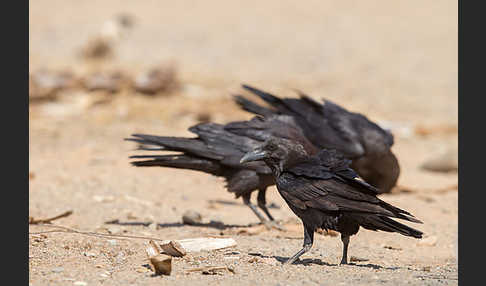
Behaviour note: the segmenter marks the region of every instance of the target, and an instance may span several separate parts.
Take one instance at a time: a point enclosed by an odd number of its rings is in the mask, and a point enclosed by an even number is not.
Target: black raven
[[[132,165],[142,167],[154,166],[190,169],[200,171],[225,178],[227,183],[226,187],[229,192],[235,193],[235,198],[242,197],[244,204],[248,205],[264,225],[268,228],[274,227],[284,229],[273,221],[274,220],[266,206],[266,191],[267,187],[275,184],[275,180],[269,168],[262,162],[240,163],[240,160],[246,152],[250,151],[262,143],[271,136],[276,136],[293,140],[304,145],[308,153],[315,153],[319,150],[309,142],[298,127],[294,125],[291,117],[280,115],[266,118],[256,117],[249,121],[236,121],[225,125],[213,123],[200,123],[188,129],[199,136],[194,138],[157,136],[142,134],[134,134],[125,140],[139,142],[138,149],[148,151],[176,151],[180,154],[150,155],[141,155],[131,156],[132,159],[149,159],[145,160],[131,161]],[[258,205],[264,212],[270,221],[266,220],[250,201],[251,194],[255,190],[259,190],[257,199]]]
[[[271,94],[247,85],[241,85],[247,90],[258,96],[272,106],[267,108],[253,102],[240,95],[235,96],[235,101],[246,111],[264,116],[283,114],[293,117],[296,124],[300,126],[308,140],[321,149],[336,149],[352,160],[351,167],[368,183],[378,188],[378,193],[388,193],[395,185],[399,176],[400,168],[397,159],[390,149],[394,142],[393,135],[376,124],[363,115],[358,113],[350,112],[329,100],[324,100],[324,104],[319,103],[303,93],[299,92],[301,98],[279,98]]]
[[[317,228],[328,229],[340,232],[343,245],[343,252],[341,264],[347,264],[347,250],[350,236],[357,233],[360,226],[366,229],[377,231],[397,232],[403,235],[421,238],[423,233],[396,221],[390,218],[397,218],[418,223],[422,223],[408,212],[385,202],[376,197],[378,189],[363,181],[357,179],[357,174],[349,167],[350,161],[335,151],[323,149],[317,154],[312,156],[308,155],[302,145],[286,139],[278,138],[269,138],[265,143],[249,152],[241,159],[241,163],[263,161],[271,168],[276,180],[277,189],[292,211],[302,220],[304,228],[304,244],[302,249],[285,262],[291,264],[312,247],[314,233]]]

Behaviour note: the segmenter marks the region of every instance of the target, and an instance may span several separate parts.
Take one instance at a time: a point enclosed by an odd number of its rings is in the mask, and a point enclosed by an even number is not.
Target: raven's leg
[[[286,229],[278,224],[274,219],[270,213],[266,206],[266,188],[260,188],[258,194],[257,200],[259,208],[261,208],[267,216],[268,217],[270,221],[267,221],[266,224],[270,225],[270,226],[282,231],[286,230]]]
[[[286,261],[285,264],[291,264],[295,261],[302,255],[307,252],[311,248],[313,244],[314,234],[314,228],[312,227],[306,226],[304,223],[304,241],[303,248],[298,252]]]
[[[341,234],[341,239],[343,243],[343,252],[342,259],[340,263],[341,264],[347,264],[347,257],[348,245],[350,240],[350,236],[349,235],[345,235]]]
[[[274,221],[274,219],[270,213],[266,206],[266,188],[260,188],[259,190],[257,199],[258,205],[264,212],[271,221]]]
[[[268,222],[264,217],[258,210],[256,206],[250,202],[251,194],[251,192],[243,195],[242,196],[244,204],[248,206],[254,213],[259,219],[263,225],[264,224],[268,229],[271,229],[271,226],[268,225]]]

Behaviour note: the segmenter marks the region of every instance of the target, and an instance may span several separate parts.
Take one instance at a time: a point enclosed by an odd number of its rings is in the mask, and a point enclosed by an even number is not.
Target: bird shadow
[[[211,221],[207,223],[198,223],[186,224],[178,222],[168,223],[157,223],[157,228],[163,228],[182,227],[186,226],[199,227],[205,227],[214,228],[220,230],[224,230],[230,228],[240,228],[251,227],[262,224],[260,223],[252,223],[244,225],[232,224],[225,224],[219,221]],[[154,222],[142,222],[138,221],[124,222],[118,219],[114,219],[116,220],[106,221],[105,224],[110,224],[126,226],[143,226],[147,227]]]
[[[331,266],[337,266],[337,264],[330,264],[319,259],[299,259],[292,264],[296,265],[300,264],[303,265],[316,264],[320,265]],[[263,255],[259,253],[248,253],[248,255],[253,256],[257,256],[263,258],[272,258],[283,264],[289,259],[289,257],[275,256],[269,256]]]
[[[379,269],[396,270],[400,268],[401,267],[383,267],[379,265],[369,263],[367,264],[363,264],[349,263],[345,265],[337,264],[333,264],[314,258],[315,259],[309,258],[305,258],[307,259],[299,259],[294,262],[293,265],[302,265],[306,266],[310,265],[333,266],[352,266],[368,268],[375,269]],[[257,256],[263,258],[273,258],[279,262],[283,265],[289,258],[290,257],[274,256],[269,256],[263,255],[259,253],[248,253],[248,255],[253,256]]]
[[[244,204],[237,202],[233,201],[221,200],[217,199],[215,200],[208,200],[209,203],[215,203],[225,205],[242,206],[244,206]],[[280,209],[280,206],[273,202],[272,202],[268,204],[267,203],[267,208],[270,209]]]
[[[214,203],[226,205],[243,205],[237,202],[224,200],[208,200],[209,203]]]

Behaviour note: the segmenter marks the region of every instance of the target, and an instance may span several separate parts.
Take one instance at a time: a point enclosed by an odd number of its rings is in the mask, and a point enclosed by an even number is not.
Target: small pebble
[[[191,210],[189,210],[184,213],[182,217],[182,221],[184,224],[193,225],[198,224],[202,222],[202,218],[201,214],[195,211]]]
[[[431,237],[424,238],[420,240],[417,244],[417,245],[422,246],[435,246],[437,242],[437,237],[435,236],[429,236]]]
[[[350,262],[360,262],[369,261],[369,259],[363,258],[352,256],[350,258]]]
[[[225,255],[238,255],[241,253],[238,251],[230,251],[232,252],[227,252],[223,254]]]
[[[115,197],[110,195],[108,196],[95,195],[92,197],[94,201],[102,203],[111,202],[113,202],[115,199]]]
[[[458,148],[451,148],[440,154],[425,161],[421,166],[421,168],[428,171],[445,173],[452,172],[457,172],[458,168]]]
[[[258,263],[259,261],[260,260],[256,257],[253,257],[249,259],[248,262],[249,263]]]
[[[148,228],[152,230],[157,230],[158,228],[158,227],[157,223],[152,223],[148,225]]]
[[[54,269],[53,267],[52,272],[59,273],[64,271],[64,268],[62,267],[57,267],[55,268]]]
[[[113,246],[117,245],[117,240],[108,240],[108,243]]]
[[[133,85],[134,89],[139,92],[144,94],[153,95],[159,92],[164,92],[169,91],[177,86],[177,80],[176,71],[174,66],[168,65],[167,67],[155,68],[142,73],[135,78]]]
[[[401,250],[403,249],[397,246],[395,246],[383,244],[381,246],[386,249],[395,250]]]
[[[83,255],[89,257],[95,257],[98,255],[96,253],[92,252],[84,252]]]

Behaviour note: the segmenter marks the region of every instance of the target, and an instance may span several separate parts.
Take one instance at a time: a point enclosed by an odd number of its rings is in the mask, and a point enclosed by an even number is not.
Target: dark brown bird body
[[[371,230],[378,231],[397,232],[403,235],[419,238],[423,237],[421,232],[391,219],[396,218],[418,223],[422,223],[408,212],[387,203],[377,197],[377,189],[369,184],[358,179],[355,171],[349,167],[350,161],[337,152],[324,149],[314,156],[308,155],[300,144],[280,138],[271,138],[259,147],[248,153],[242,158],[241,162],[263,161],[270,167],[276,178],[276,183],[279,193],[294,213],[302,220],[304,227],[304,248],[289,259],[288,263],[292,263],[300,256],[311,248],[313,241],[313,234],[318,228],[329,229],[340,232],[344,245],[342,263],[347,263],[347,247],[349,243],[349,237],[357,233],[360,227]]]

